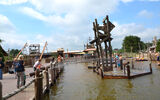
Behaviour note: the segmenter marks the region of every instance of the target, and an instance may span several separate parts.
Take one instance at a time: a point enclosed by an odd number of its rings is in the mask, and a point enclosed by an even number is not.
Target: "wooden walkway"
[[[2,94],[3,96],[7,95],[7,94],[12,92],[16,90],[17,88],[17,79],[15,78],[15,74],[11,74],[8,73],[4,74],[3,75],[3,80],[0,80],[2,84],[2,92],[3,90]],[[32,72],[33,72],[33,68],[25,68],[26,78],[26,84],[30,82],[33,78],[31,77],[29,77],[29,73]],[[19,100],[17,99],[9,99],[12,100]]]
[[[104,78],[109,79],[128,79],[129,78],[126,70],[124,74],[124,71],[122,70],[118,70],[115,68],[112,70],[114,71],[104,72]],[[130,71],[130,78],[132,78],[145,75],[153,73],[149,70],[141,70],[133,69],[131,70]]]

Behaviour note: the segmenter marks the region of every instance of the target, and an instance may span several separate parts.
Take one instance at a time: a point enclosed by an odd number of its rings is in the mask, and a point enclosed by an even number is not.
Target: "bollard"
[[[124,74],[126,74],[125,70],[126,66],[125,68],[126,65],[124,65],[123,70],[124,70]]]
[[[0,81],[0,100],[4,99],[2,97],[2,83]]]
[[[132,69],[134,69],[133,58],[132,59]]]
[[[123,69],[123,60],[121,58],[120,63],[120,67],[122,71]]]
[[[115,68],[117,68],[117,62],[115,58]]]
[[[150,73],[152,73],[152,67],[151,63],[149,64],[150,68]]]
[[[53,86],[54,82],[54,67],[52,70],[50,67],[49,71],[51,76],[51,83]]]
[[[131,66],[127,65],[127,74],[129,80],[130,78],[130,67]]]
[[[49,68],[45,67],[45,71],[43,73],[44,79],[46,84],[45,85],[48,91],[49,89],[49,80],[48,69]]]
[[[35,77],[36,75],[35,80],[35,100],[43,100],[43,88],[42,75],[40,75],[40,71],[37,69],[35,72]]]

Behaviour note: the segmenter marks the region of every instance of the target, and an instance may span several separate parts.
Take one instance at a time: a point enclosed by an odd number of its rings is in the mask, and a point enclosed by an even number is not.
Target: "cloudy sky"
[[[99,24],[102,24],[102,19],[107,15],[109,15],[110,20],[114,23],[116,27],[112,30],[112,37],[114,38],[112,42],[113,48],[121,48],[121,44],[125,36],[130,35],[136,35],[140,37],[144,42],[148,42],[152,40],[154,36],[160,37],[160,0],[0,0],[0,38],[4,40],[2,45],[5,50],[15,48],[21,49],[26,42],[30,44],[35,43],[40,43],[42,47],[47,40],[48,46],[49,51],[56,50],[61,47],[65,49],[74,50],[83,49],[85,44],[88,40],[89,37],[93,38],[94,36],[92,28],[92,23],[96,17]]]

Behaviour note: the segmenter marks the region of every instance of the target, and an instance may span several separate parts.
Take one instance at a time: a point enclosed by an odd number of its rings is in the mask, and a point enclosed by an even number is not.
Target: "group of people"
[[[24,66],[25,64],[23,60],[23,56],[20,55],[18,59],[16,58],[15,57],[12,65],[13,70],[14,68],[15,78],[17,78],[17,88],[19,88],[24,85],[25,85],[26,81],[25,69]]]
[[[11,72],[15,74],[15,78],[17,79],[17,88],[21,88],[20,87],[25,85],[26,81],[25,69],[24,64],[25,66],[25,63],[23,59],[23,57],[21,54],[18,58],[14,58],[12,65],[12,71]],[[40,69],[42,65],[41,64],[41,59],[36,59],[36,61],[33,67],[33,70],[36,71],[36,69]],[[4,66],[4,64],[2,60],[2,57],[0,57],[0,80],[4,79],[3,78],[3,75],[2,70]],[[62,57],[60,55],[57,60],[59,61],[57,62],[61,62],[62,61]],[[53,64],[54,59],[53,57],[52,62]]]

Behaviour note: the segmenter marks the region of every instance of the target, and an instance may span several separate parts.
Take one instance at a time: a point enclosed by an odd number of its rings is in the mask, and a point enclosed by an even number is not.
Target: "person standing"
[[[36,61],[33,67],[33,69],[35,72],[37,68],[40,69],[40,64],[41,60],[40,59]]]
[[[116,57],[117,69],[120,70],[120,60],[119,55],[120,54],[116,55]]]
[[[4,79],[3,78],[3,71],[2,70],[4,66],[4,64],[2,60],[2,57],[0,57],[0,80]]]
[[[23,58],[21,55],[18,60],[18,63],[16,67],[17,77],[17,88],[19,88],[24,85],[25,85],[25,79],[24,81],[25,76],[24,73],[25,69],[24,68],[24,63]]]
[[[12,65],[13,70],[14,68],[15,79],[16,77],[16,67],[18,63],[16,58],[14,58]]]

